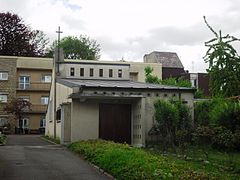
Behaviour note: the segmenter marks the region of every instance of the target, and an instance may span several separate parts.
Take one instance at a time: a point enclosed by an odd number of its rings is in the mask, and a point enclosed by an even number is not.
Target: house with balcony
[[[10,121],[11,127],[15,127],[15,132],[18,133],[18,129],[21,127],[26,130],[27,133],[44,133],[45,129],[45,116],[47,108],[51,83],[51,80],[53,63],[52,59],[48,58],[43,58],[4,56],[0,56],[0,63],[4,64],[0,68],[0,74],[7,74],[5,80],[0,80],[0,98],[4,98],[4,101],[0,103],[0,120],[3,124]],[[10,102],[12,98],[17,98],[26,100],[31,103],[31,108],[27,112],[25,117],[18,122],[17,122],[9,115],[3,112],[3,108],[7,102]],[[7,68],[9,66],[12,68]]]

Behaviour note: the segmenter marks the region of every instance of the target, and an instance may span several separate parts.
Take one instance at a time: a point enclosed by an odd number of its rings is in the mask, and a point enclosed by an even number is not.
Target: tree
[[[100,57],[100,45],[96,42],[97,41],[89,38],[89,37],[82,35],[80,35],[78,39],[78,37],[70,36],[65,37],[60,41],[59,46],[61,48],[63,48],[64,54],[64,58],[71,59],[77,59],[94,60],[98,60]],[[54,41],[49,50],[48,57],[53,57],[53,53],[55,48],[57,45],[57,41]]]
[[[237,52],[233,47],[231,43],[235,41],[239,41],[240,40],[230,35],[222,36],[221,30],[217,34],[213,29],[208,23],[204,15],[204,20],[207,26],[214,35],[215,37],[209,41],[205,42],[205,46],[209,48],[208,49],[204,58],[205,62],[209,63],[209,67],[207,71],[210,77],[210,90],[213,96],[221,96],[228,97],[232,96],[239,95],[240,83],[240,58]]]
[[[172,86],[185,87],[191,87],[191,82],[180,77],[181,78],[175,78],[171,77],[167,79],[162,80],[160,79],[156,76],[152,75],[152,73],[154,69],[149,66],[148,66],[144,69],[145,71],[145,82],[150,83],[156,84],[160,84]]]
[[[0,13],[0,55],[15,56],[44,56],[45,54],[45,46],[47,45],[48,41],[45,34],[41,31],[37,30],[32,31],[30,27],[24,24],[23,20],[16,14],[13,14],[9,12],[5,13]]]
[[[23,119],[27,112],[28,113],[31,109],[31,104],[30,102],[23,99],[12,99],[9,103],[8,102],[4,108],[4,112],[5,111],[8,113],[12,114],[17,122],[19,122]],[[23,129],[23,124],[19,124],[22,126],[19,128]]]

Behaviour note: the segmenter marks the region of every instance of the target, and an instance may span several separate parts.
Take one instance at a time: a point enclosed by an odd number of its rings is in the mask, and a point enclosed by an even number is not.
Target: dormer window
[[[122,69],[119,69],[118,72],[118,77],[121,78],[122,78]]]
[[[90,77],[92,77],[94,76],[94,69],[92,68],[90,68],[90,75],[89,73]]]
[[[83,77],[84,75],[84,68],[80,68],[80,76]]]
[[[99,69],[99,77],[103,77],[103,69]]]
[[[74,68],[72,68],[74,67],[70,68],[70,76],[74,76],[75,72],[74,73]]]

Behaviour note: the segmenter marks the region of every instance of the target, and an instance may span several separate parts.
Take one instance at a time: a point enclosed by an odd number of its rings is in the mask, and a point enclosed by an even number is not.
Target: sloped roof
[[[162,65],[162,67],[179,68],[184,68],[181,61],[178,56],[175,52],[163,52],[153,51],[152,53],[144,55],[146,56],[144,57],[146,62],[161,63]]]
[[[100,88],[115,88],[134,89],[142,89],[169,90],[194,90],[195,89],[183,87],[170,86],[155,84],[145,83],[129,81],[130,80],[98,80],[74,79],[60,78],[62,79],[57,79],[57,82],[66,86],[71,87],[77,87]]]

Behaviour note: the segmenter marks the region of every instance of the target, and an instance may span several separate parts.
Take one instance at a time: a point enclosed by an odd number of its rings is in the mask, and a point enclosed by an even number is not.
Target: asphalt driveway
[[[70,152],[64,147],[57,145],[52,144],[43,140],[37,135],[8,135],[8,142],[6,146],[0,146],[0,179],[3,180],[82,180],[93,180],[110,179],[110,178],[101,173],[91,166],[85,161],[76,155]]]

